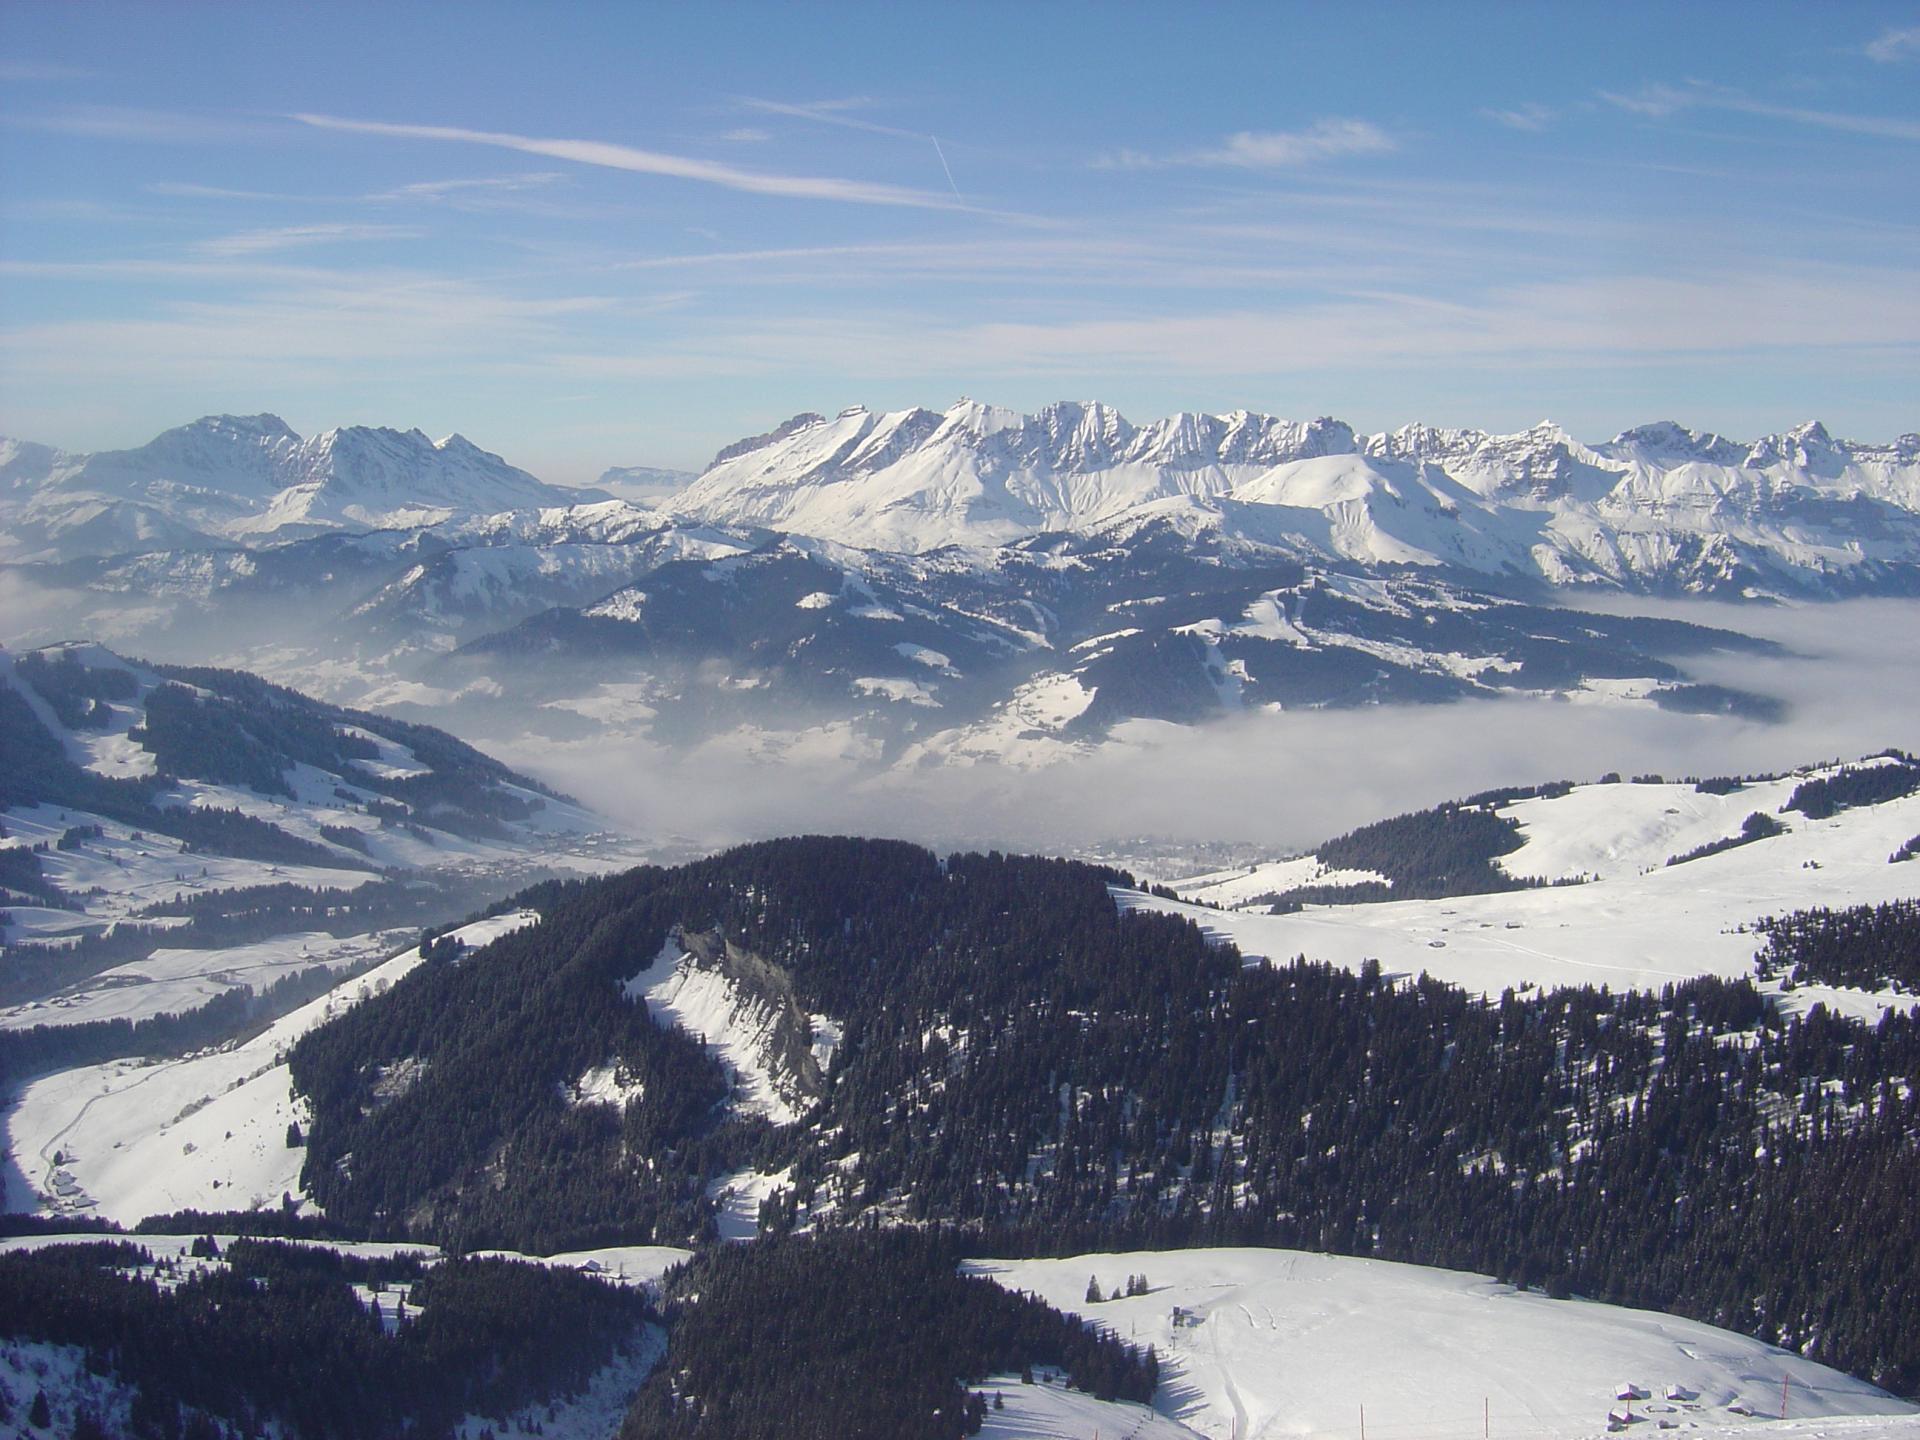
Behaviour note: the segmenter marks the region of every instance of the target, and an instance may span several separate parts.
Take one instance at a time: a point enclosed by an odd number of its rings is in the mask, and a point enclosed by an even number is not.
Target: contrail
[[[931,140],[945,172],[954,195],[957,199],[962,198],[953,177],[937,137],[929,134],[927,138]]]

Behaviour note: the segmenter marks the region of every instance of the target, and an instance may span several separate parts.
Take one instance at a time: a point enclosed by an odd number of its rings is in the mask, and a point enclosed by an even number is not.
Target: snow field
[[[392,951],[402,932],[380,932],[340,938],[321,932],[305,932],[223,949],[159,949],[144,960],[107,969],[49,998],[0,1009],[0,1030],[48,1025],[68,1025],[113,1019],[140,1020],[161,1014],[189,1011],[228,991],[245,986],[260,991],[287,975],[318,965],[348,970]]]
[[[1196,1431],[1146,1406],[1123,1402],[1106,1402],[1068,1387],[1057,1377],[1037,1369],[1034,1384],[1023,1384],[1017,1375],[998,1375],[970,1388],[986,1395],[989,1407],[980,1435],[983,1440],[1104,1440],[1193,1440]],[[996,1394],[1004,1401],[1004,1410],[991,1408]]]
[[[64,917],[68,928],[92,928],[129,916],[135,909],[172,899],[175,895],[284,882],[311,888],[354,889],[374,877],[366,870],[271,864],[184,850],[181,841],[86,812],[43,805],[5,811],[6,844],[30,847],[45,841],[49,848],[40,856],[44,875],[61,889],[77,896],[99,887],[105,894],[83,898],[84,912],[53,911],[44,913]],[[100,839],[87,838],[74,850],[57,850],[57,842],[69,827],[97,825],[104,831]],[[256,811],[264,803],[247,791],[231,791]],[[269,812],[263,817],[277,822],[283,817]],[[329,823],[348,814],[324,816]]]
[[[1373,1260],[1281,1250],[1223,1248],[1077,1256],[1070,1259],[967,1262],[963,1268],[1099,1324],[1132,1343],[1155,1346],[1164,1367],[1155,1409],[1203,1436],[1234,1440],[1306,1435],[1358,1440],[1362,1405],[1369,1440],[1469,1440],[1478,1436],[1576,1438],[1605,1432],[1624,1383],[1650,1393],[1632,1404],[1637,1429],[1728,1427],[1755,1423],[1728,1407],[1742,1404],[1757,1417],[1778,1416],[1783,1380],[1791,1415],[1898,1417],[1920,1435],[1920,1410],[1867,1384],[1759,1341],[1669,1315],[1581,1301],[1554,1301],[1472,1274]],[[1090,1304],[1085,1299],[1090,1276],[1110,1291],[1135,1273],[1147,1276],[1149,1294]],[[1695,1395],[1693,1400],[1661,1399],[1675,1386]]]
[[[1561,798],[1522,801],[1502,811],[1519,819],[1525,846],[1497,862],[1513,874],[1546,878],[1582,873],[1599,877],[1589,883],[1475,896],[1351,905],[1312,905],[1288,915],[1218,910],[1124,891],[1121,904],[1183,914],[1248,955],[1285,963],[1297,956],[1353,969],[1374,958],[1391,975],[1425,974],[1492,997],[1509,987],[1603,984],[1616,988],[1650,989],[1702,975],[1749,977],[1762,939],[1749,928],[1758,919],[1804,908],[1874,904],[1920,896],[1920,863],[1889,864],[1889,855],[1920,830],[1920,794],[1816,821],[1778,811],[1802,777],[1789,777],[1722,796],[1703,795],[1684,784],[1583,785]],[[1314,883],[1314,857],[1201,876],[1176,887],[1184,894],[1230,906],[1291,883]],[[1915,1004],[1912,996],[1803,986],[1782,998],[1787,1008],[1802,1010],[1817,1002],[1870,1021],[1890,1006]],[[1670,867],[1667,858],[1739,831],[1743,817],[1757,810],[1776,816],[1789,828],[1780,835]]]
[[[715,1223],[720,1239],[729,1243],[743,1243],[756,1238],[760,1204],[778,1190],[791,1187],[792,1171],[790,1167],[781,1171],[762,1173],[750,1168],[724,1176],[708,1185],[706,1196],[718,1204]]]

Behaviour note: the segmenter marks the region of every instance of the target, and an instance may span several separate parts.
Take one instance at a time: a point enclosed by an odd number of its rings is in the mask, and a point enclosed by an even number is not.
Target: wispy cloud
[[[248,257],[319,244],[417,238],[421,232],[408,227],[368,224],[326,223],[256,229],[202,241],[194,247],[201,254],[217,258]]]
[[[1753,115],[1783,120],[1841,132],[1920,143],[1920,121],[1877,116],[1770,105],[1752,101],[1725,104],[1721,107]]]
[[[549,187],[563,180],[563,175],[558,172],[531,172],[521,174],[416,182],[364,197],[371,201],[406,200],[438,200],[475,194],[495,194],[505,192],[518,192]]]
[[[1325,118],[1299,131],[1242,131],[1227,136],[1217,147],[1160,155],[1126,149],[1096,162],[1104,168],[1156,168],[1166,166],[1228,167],[1250,169],[1288,169],[1340,157],[1390,153],[1399,149],[1398,141],[1383,128],[1365,119]]]
[[[870,293],[877,285],[975,287],[1052,297],[1118,285],[1136,293],[1148,287],[1165,291],[1221,290],[1253,284],[1271,287],[1388,282],[1396,268],[1359,255],[1364,246],[1346,245],[1337,265],[1320,258],[1278,260],[1266,234],[1252,239],[1213,232],[1159,239],[1074,235],[1015,241],[997,237],[985,241],[864,243],[657,255],[614,262],[613,272],[698,274],[725,269],[728,287],[751,285],[775,288],[849,287]]]
[[[877,134],[923,141],[930,137],[925,133],[872,121],[854,112],[870,107],[876,102],[867,97],[850,97],[803,102],[786,102],[754,97],[739,97],[737,104],[760,113],[799,119]]]
[[[610,311],[622,302],[595,295],[521,296],[480,284],[415,274],[359,271],[261,274],[260,283],[218,301],[176,300],[132,316],[67,320],[0,328],[0,387],[27,375],[96,384],[105,379],[137,381],[194,394],[242,391],[270,372],[279,384],[364,383],[370,375],[397,377],[414,384],[423,373],[492,373],[548,351],[589,316]]]
[[[1483,116],[1511,129],[1536,133],[1546,130],[1556,117],[1558,113],[1550,107],[1536,103],[1529,102],[1512,109],[1492,108],[1483,108],[1480,112]]]
[[[718,137],[722,141],[739,144],[755,144],[764,143],[772,139],[772,133],[759,127],[736,127],[720,133]]]
[[[799,176],[747,170],[727,164],[596,140],[533,137],[452,127],[386,123],[304,113],[289,117],[314,128],[364,135],[482,145],[603,168],[682,179],[753,194],[871,205],[950,210],[966,208],[951,195],[881,183],[833,177]]]
[[[47,197],[41,199],[14,201],[5,204],[0,210],[9,221],[56,223],[123,224],[139,220],[138,213],[111,203],[80,197]]]
[[[1755,100],[1741,92],[1700,84],[1684,87],[1650,83],[1634,93],[1602,91],[1600,97],[1619,109],[1651,119],[1664,119],[1690,109],[1710,109],[1774,119],[1840,132],[1907,141],[1920,141],[1920,120],[1778,105]]]
[[[316,197],[205,185],[200,183],[156,181],[144,184],[141,188],[150,194],[172,198],[260,201],[280,202],[309,200]]]
[[[264,138],[285,131],[278,125],[245,118],[120,106],[88,105],[6,117],[5,124],[88,139],[183,145],[217,144]]]
[[[736,328],[714,327],[699,338],[710,361],[776,369],[821,365],[861,374],[1150,375],[1298,375],[1342,365],[1401,368],[1582,362],[1695,363],[1702,356],[1803,351],[1858,354],[1877,349],[1907,356],[1920,329],[1920,295],[1908,270],[1806,267],[1686,276],[1630,275],[1529,281],[1471,294],[1413,294],[1363,285],[1286,306],[1189,308],[1173,314],[1107,305],[1030,320],[1009,307],[982,319],[872,311],[822,324],[818,315],[758,316]],[[1725,303],[1729,292],[1744,297],[1738,308]]]
[[[1389,153],[1399,148],[1396,141],[1381,128],[1368,121],[1349,119],[1321,120],[1302,132],[1242,132],[1232,135],[1220,149],[1202,154],[1200,162],[1251,168],[1285,168],[1341,156]]]
[[[1865,55],[1878,62],[1891,63],[1920,58],[1920,26],[1902,28],[1890,28],[1865,47]]]
[[[0,83],[53,82],[91,78],[98,72],[92,70],[56,62],[39,61],[22,58],[0,59]]]
[[[738,102],[752,110],[932,145],[952,194],[959,198],[959,190],[938,137],[931,133],[878,123],[849,112],[871,105],[872,101],[862,96],[801,103],[783,102],[743,96]]]
[[[1602,99],[1619,109],[1650,119],[1665,119],[1684,109],[1704,103],[1705,91],[1678,88],[1667,84],[1647,83],[1632,93],[1603,90],[1599,92]]]

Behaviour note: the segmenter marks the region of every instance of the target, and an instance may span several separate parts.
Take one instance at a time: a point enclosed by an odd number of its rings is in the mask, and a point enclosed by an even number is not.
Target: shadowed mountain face
[[[239,671],[133,663],[94,643],[0,654],[0,810],[38,812],[42,824],[153,831],[195,851],[287,864],[369,870],[429,865],[439,844],[531,848],[551,828],[577,826],[587,818],[565,799],[440,730],[332,706]]]
[[[935,758],[963,749],[987,752],[1019,739],[1090,740],[1133,718],[1185,723],[1262,709],[1344,707],[1598,688],[1629,701],[1768,716],[1764,698],[1690,685],[1683,659],[1712,649],[1764,653],[1772,648],[1719,629],[1558,609],[1424,576],[1361,580],[1278,556],[1193,549],[1164,534],[1140,533],[1121,546],[1066,536],[996,550],[889,556],[791,540],[721,560],[672,562],[590,607],[552,609],[467,646],[435,667],[448,690],[504,673],[534,675],[540,687],[578,697],[611,682],[646,684],[656,737],[695,736],[722,725],[784,725],[859,716],[892,744]]]

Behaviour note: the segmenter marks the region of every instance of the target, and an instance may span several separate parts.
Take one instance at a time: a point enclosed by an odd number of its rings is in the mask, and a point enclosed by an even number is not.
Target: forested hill
[[[1566,989],[1484,1002],[1445,985],[1299,963],[1249,966],[1181,918],[1118,912],[1112,871],[1050,859],[936,855],[896,842],[810,838],[750,845],[691,865],[539,886],[518,899],[545,919],[477,952],[442,955],[298,1045],[291,1070],[315,1109],[303,1182],[337,1222],[366,1231],[542,1249],[619,1240],[693,1242],[713,1235],[716,1180],[762,1195],[760,1228],[829,1227],[871,1217],[964,1225],[993,1254],[1212,1242],[1280,1244],[1476,1269],[1568,1293],[1666,1308],[1762,1335],[1905,1392],[1920,1386],[1920,1093],[1920,1020],[1903,1011],[1870,1028],[1820,1010],[1784,1019],[1748,983],[1703,979],[1656,994]],[[781,1088],[801,1025],[822,1078]]]

